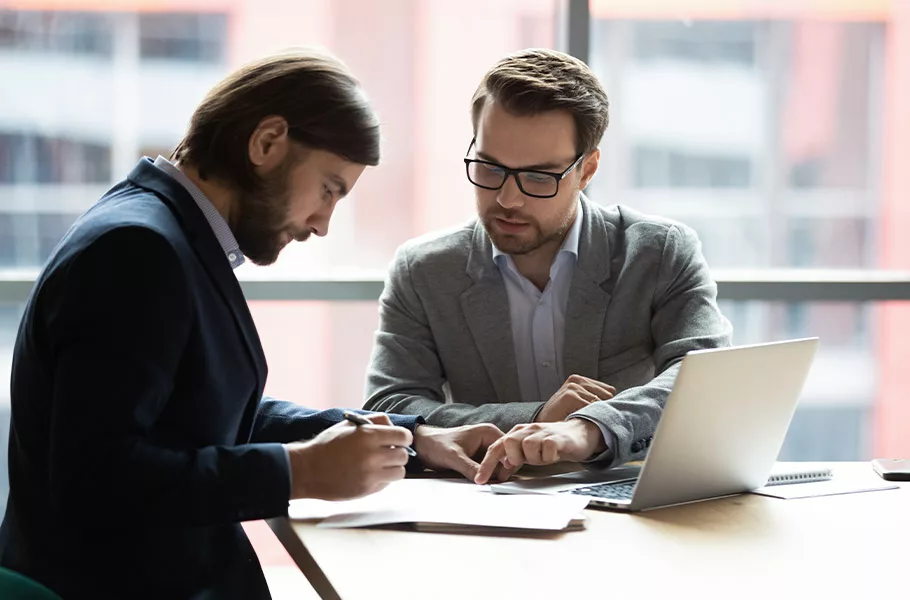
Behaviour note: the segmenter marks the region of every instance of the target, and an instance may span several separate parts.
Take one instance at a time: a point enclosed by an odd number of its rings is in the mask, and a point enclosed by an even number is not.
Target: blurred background
[[[272,268],[242,267],[237,276],[245,280],[329,282],[347,277],[375,284],[353,300],[321,301],[334,294],[279,294],[250,302],[271,367],[267,393],[314,407],[359,406],[377,312],[375,293],[396,247],[410,237],[471,218],[474,198],[461,161],[471,137],[468,103],[481,76],[502,54],[537,45],[571,51],[587,61],[602,79],[611,99],[611,123],[602,146],[604,156],[588,197],[601,204],[620,203],[680,220],[696,228],[724,292],[724,277],[786,279],[790,292],[775,298],[773,286],[752,285],[756,297],[721,301],[739,344],[813,335],[821,336],[821,348],[780,458],[795,460],[855,460],[910,451],[905,432],[910,416],[902,371],[909,347],[910,315],[905,302],[882,301],[881,270],[910,267],[910,203],[910,0],[589,0],[107,0],[0,0],[0,515],[4,505],[11,352],[25,298],[35,274],[72,222],[143,156],[168,155],[182,134],[194,107],[217,80],[243,62],[290,45],[321,45],[344,59],[361,80],[383,120],[383,160],[338,207],[329,237],[291,246]],[[798,290],[820,270],[845,270],[852,283],[845,296],[814,300]],[[98,386],[104,386],[104,367],[99,365]]]

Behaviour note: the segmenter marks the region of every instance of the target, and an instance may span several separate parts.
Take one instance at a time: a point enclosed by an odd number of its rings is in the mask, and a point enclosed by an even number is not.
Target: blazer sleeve
[[[593,403],[570,416],[585,418],[596,422],[614,435],[616,444],[606,462],[619,464],[644,457],[678,372],[680,363],[688,351],[727,346],[731,344],[732,326],[721,313],[716,302],[717,289],[701,251],[701,245],[694,231],[682,225],[668,227],[652,300],[651,335],[654,343],[653,358],[657,374],[648,384],[624,390],[609,401]]]
[[[451,427],[469,424],[492,423],[504,431],[508,431],[517,424],[531,422],[543,403],[533,402],[491,403],[476,406],[464,403],[446,403],[444,389],[446,378],[433,334],[420,298],[413,284],[406,246],[398,250],[389,272],[380,301],[380,324],[375,336],[370,365],[367,373],[365,409],[421,416],[432,426]]]
[[[179,379],[180,357],[194,326],[188,285],[177,251],[163,235],[142,226],[117,228],[104,234],[54,272],[38,299],[53,380],[53,404],[48,432],[49,482],[57,506],[65,518],[124,524],[206,525],[285,515],[291,490],[285,450],[279,443],[259,443],[236,446],[176,447],[150,435]]]
[[[274,442],[289,443],[312,438],[325,429],[343,420],[344,409],[335,408],[324,410],[316,410],[304,407],[291,402],[279,400],[265,396],[260,404],[251,441],[257,443]],[[408,415],[388,415],[393,425],[404,427],[414,433],[418,425],[425,421],[420,417]],[[366,415],[361,409],[352,411]]]

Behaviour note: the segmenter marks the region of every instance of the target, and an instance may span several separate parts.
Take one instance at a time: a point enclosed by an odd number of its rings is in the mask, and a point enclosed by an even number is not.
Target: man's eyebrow
[[[328,177],[334,184],[338,186],[338,192],[340,197],[346,196],[348,192],[347,184],[341,177],[333,173],[329,173]]]
[[[546,162],[537,164],[518,167],[514,170],[526,170],[549,171],[559,169],[562,165],[562,163],[554,162]],[[504,166],[492,156],[478,150],[476,154],[479,158],[485,161],[495,163],[498,165]]]

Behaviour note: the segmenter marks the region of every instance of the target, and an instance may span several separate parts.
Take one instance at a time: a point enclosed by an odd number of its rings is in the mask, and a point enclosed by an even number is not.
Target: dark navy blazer
[[[10,497],[0,532],[0,565],[22,572],[69,598],[254,599],[270,597],[261,568],[239,522],[285,515],[290,495],[289,467],[282,443],[308,438],[340,420],[340,410],[316,411],[261,396],[268,372],[265,357],[242,291],[211,228],[187,190],[144,158],[125,181],[116,186],[78,220],[49,259],[28,301],[15,346],[11,387],[12,412],[9,455]],[[396,423],[414,429],[417,422],[413,417],[392,417]]]

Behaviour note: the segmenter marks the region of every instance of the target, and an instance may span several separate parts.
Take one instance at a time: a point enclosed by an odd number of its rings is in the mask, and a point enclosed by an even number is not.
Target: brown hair
[[[172,154],[172,160],[195,166],[203,180],[211,177],[235,184],[245,191],[255,190],[262,183],[247,155],[249,139],[262,120],[270,116],[281,116],[287,121],[291,138],[310,148],[329,151],[357,164],[376,166],[380,157],[379,122],[359,84],[343,63],[329,55],[305,49],[284,52],[247,65],[232,73],[213,88],[194,112],[188,131]]]
[[[480,114],[489,98],[502,105],[505,110],[516,115],[533,115],[553,110],[565,110],[571,113],[576,126],[576,148],[578,153],[587,153],[597,147],[609,123],[609,103],[606,93],[597,77],[585,63],[564,53],[546,49],[528,49],[505,57],[498,62],[485,74],[472,99],[472,123],[476,136]]]

